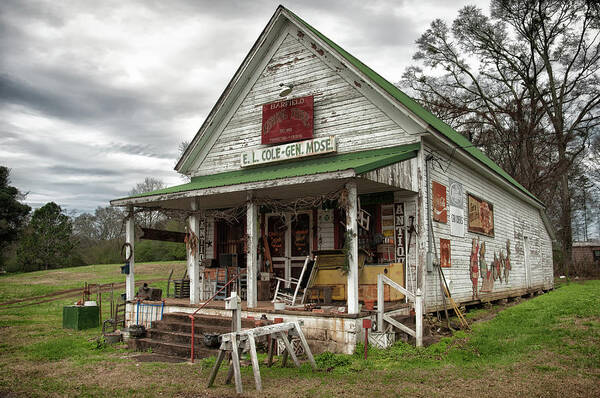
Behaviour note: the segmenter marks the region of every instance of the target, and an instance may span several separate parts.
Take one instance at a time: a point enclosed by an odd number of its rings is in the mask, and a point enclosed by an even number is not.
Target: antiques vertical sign
[[[449,204],[450,232],[451,236],[464,237],[465,231],[464,227],[465,223],[464,212],[464,193],[462,184],[453,180],[449,180],[449,196],[448,200]]]
[[[404,263],[406,259],[406,254],[405,227],[405,218],[404,203],[394,203],[394,224],[395,236],[396,254],[396,261]]]
[[[263,105],[262,110],[262,133],[261,144],[265,145],[274,144],[278,144],[293,141],[304,140],[313,138],[313,126],[314,100],[313,96],[307,96],[292,99],[279,101]]]

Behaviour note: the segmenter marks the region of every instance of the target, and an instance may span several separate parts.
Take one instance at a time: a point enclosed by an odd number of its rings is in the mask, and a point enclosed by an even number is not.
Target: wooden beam
[[[139,239],[162,241],[164,241],[180,243],[184,243],[186,234],[182,232],[169,231],[149,228],[141,228],[142,232],[143,232]]]

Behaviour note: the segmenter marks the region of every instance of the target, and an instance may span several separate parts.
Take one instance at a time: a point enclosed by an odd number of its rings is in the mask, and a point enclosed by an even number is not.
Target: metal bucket
[[[118,343],[123,340],[122,339],[123,335],[119,332],[114,332],[110,333],[105,333],[104,335],[104,339],[107,344],[114,344]]]

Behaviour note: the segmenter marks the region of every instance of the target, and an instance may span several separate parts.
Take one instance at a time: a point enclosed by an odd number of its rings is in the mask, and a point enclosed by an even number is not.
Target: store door
[[[275,273],[278,276],[289,280],[290,277],[299,278],[306,256],[311,254],[312,246],[312,212],[300,212],[295,215],[292,213],[286,213],[282,215],[271,214],[267,215],[267,235]]]

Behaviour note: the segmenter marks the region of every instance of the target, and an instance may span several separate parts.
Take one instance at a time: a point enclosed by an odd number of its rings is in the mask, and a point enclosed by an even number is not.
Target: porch
[[[243,301],[241,314],[245,327],[249,327],[255,321],[265,320],[272,322],[299,322],[313,354],[326,351],[349,354],[353,353],[356,343],[364,340],[363,320],[368,319],[376,326],[377,312],[373,310],[363,310],[356,314],[350,314],[336,310],[334,306],[320,307],[317,311],[300,307],[293,309],[277,310],[271,301],[258,301],[256,307],[250,308]],[[148,328],[152,326],[153,320],[166,318],[175,316],[185,320],[187,316],[181,316],[194,314],[200,321],[207,317],[219,317],[223,319],[231,318],[231,310],[225,310],[225,301],[212,301],[196,313],[198,305],[189,303],[187,299],[166,298],[163,302],[157,301],[144,301],[148,305],[164,305],[161,316],[156,318],[144,317],[142,321],[138,313],[137,303],[133,301],[128,303],[126,317],[129,324],[141,324]],[[386,304],[385,310],[386,316],[409,316],[411,304],[402,302],[395,302]],[[190,330],[184,329],[179,331],[187,335]],[[211,318],[210,324],[219,323]],[[389,332],[384,338],[390,338]],[[372,337],[374,332],[369,332]],[[202,343],[197,345],[202,348]]]
[[[213,175],[195,177],[187,184],[126,198],[111,201],[112,206],[127,206],[126,231],[126,255],[129,268],[126,277],[126,295],[128,300],[134,299],[135,263],[135,212],[160,210],[177,214],[186,218],[187,230],[185,237],[190,285],[190,304],[198,304],[207,298],[204,282],[205,269],[215,266],[221,267],[234,265],[245,270],[247,281],[245,294],[247,308],[256,308],[259,300],[257,284],[260,272],[267,272],[287,280],[297,276],[299,267],[306,256],[314,257],[314,252],[322,247],[321,242],[326,234],[322,229],[326,228],[335,241],[324,249],[343,249],[345,261],[341,284],[339,275],[335,276],[339,295],[344,299],[347,314],[359,314],[359,249],[366,245],[377,251],[374,265],[391,265],[397,262],[407,269],[407,243],[405,239],[408,224],[403,207],[400,213],[395,212],[394,203],[400,200],[415,201],[417,189],[416,170],[416,157],[419,147],[418,143],[403,146],[338,155],[245,169]],[[209,236],[209,222],[214,226],[220,220],[229,225],[238,225],[237,247],[228,250],[225,254],[234,254],[236,260],[243,260],[236,264],[224,264],[221,255],[226,237]],[[360,197],[377,194],[386,196],[389,205],[385,213],[369,214],[362,209]],[[327,207],[334,209],[327,221],[317,224],[318,211]],[[412,291],[416,291],[416,278],[411,278]],[[376,226],[379,236],[363,231],[373,231]],[[410,267],[403,274],[416,274]],[[404,285],[406,280],[396,281]],[[382,267],[379,272],[388,272]]]

